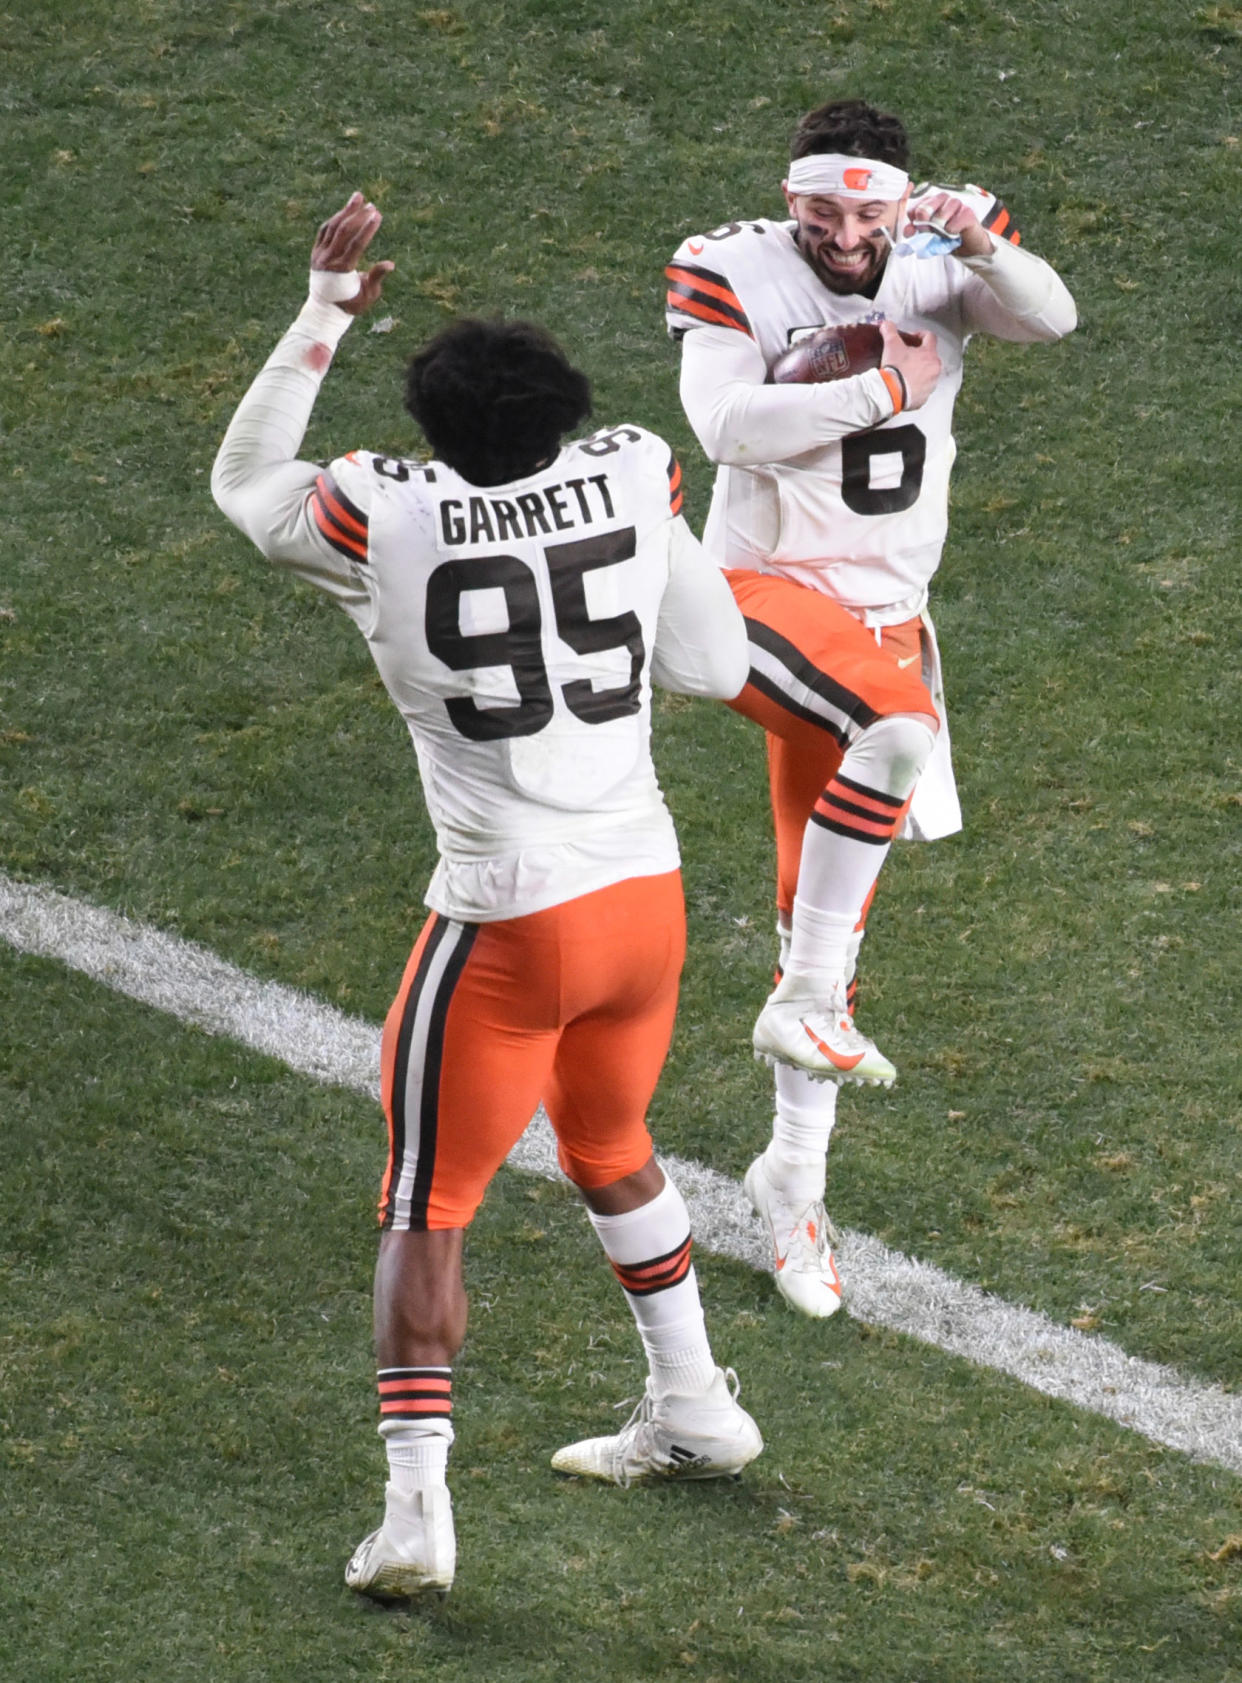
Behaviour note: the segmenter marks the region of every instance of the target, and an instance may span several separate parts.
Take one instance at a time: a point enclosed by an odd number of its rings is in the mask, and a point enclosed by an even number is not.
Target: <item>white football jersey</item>
[[[365,613],[356,616],[385,684],[410,729],[442,858],[428,901],[438,909],[471,919],[530,910],[562,898],[566,871],[576,874],[566,847],[588,845],[592,854],[574,894],[605,885],[590,878],[597,863],[608,881],[621,876],[676,868],[677,850],[650,756],[650,666],[670,563],[675,467],[667,444],[641,429],[624,427],[567,446],[547,469],[494,491],[472,486],[440,462],[417,465],[360,452],[330,464],[311,494],[311,511],[322,533],[357,559],[368,596]]]
[[[211,487],[223,511],[272,559],[333,597],[361,629],[390,695],[410,729],[441,857],[426,898],[435,911],[467,922],[522,916],[631,877],[675,870],[679,852],[650,755],[651,682],[692,694],[733,696],[744,684],[748,666],[744,625],[726,584],[681,517],[681,472],[666,442],[637,426],[618,426],[565,446],[549,465],[526,479],[490,489],[471,485],[441,462],[417,463],[357,451],[322,468],[294,459],[325,367],[315,310],[308,305],[244,396],[217,455]]]
[[[930,399],[916,410],[893,415],[874,373],[843,383],[836,401],[846,422],[839,436],[783,460],[765,460],[760,448],[754,465],[720,465],[703,542],[724,565],[758,567],[824,592],[848,607],[863,610],[921,601],[940,560],[947,527],[949,477],[955,453],[952,420],[966,342],[978,327],[1010,337],[1026,337],[1020,326],[1010,333],[986,284],[955,258],[888,257],[875,298],[835,294],[822,284],[793,241],[796,223],[761,220],[733,223],[683,241],[668,269],[667,324],[675,339],[705,327],[731,330],[752,340],[769,369],[790,345],[825,325],[890,320],[903,331],[932,331],[944,370]],[[1006,240],[1017,240],[1002,206],[990,195],[980,195],[980,221]],[[705,409],[717,394],[703,393]]]

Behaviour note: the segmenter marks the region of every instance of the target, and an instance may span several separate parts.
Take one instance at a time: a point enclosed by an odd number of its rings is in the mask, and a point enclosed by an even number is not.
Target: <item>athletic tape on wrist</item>
[[[296,319],[296,326],[304,333],[327,346],[330,351],[334,350],[350,327],[354,318],[347,311],[310,295],[303,304]]]
[[[312,268],[310,272],[310,297],[318,301],[334,304],[350,300],[356,296],[362,287],[362,276],[358,270],[333,271]]]

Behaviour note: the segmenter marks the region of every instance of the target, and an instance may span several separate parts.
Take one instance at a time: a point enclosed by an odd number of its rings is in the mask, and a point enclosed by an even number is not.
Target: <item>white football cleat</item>
[[[600,1479],[622,1486],[660,1480],[736,1477],[763,1449],[762,1437],[752,1417],[735,1402],[739,1387],[735,1372],[718,1368],[711,1386],[700,1395],[668,1395],[655,1399],[648,1379],[644,1395],[625,1427],[615,1436],[592,1438],[563,1447],[553,1456],[551,1464],[556,1471]]]
[[[345,1582],[349,1588],[383,1602],[403,1600],[429,1592],[446,1596],[454,1580],[456,1548],[450,1494],[445,1485],[430,1485],[405,1495],[390,1483],[387,1487],[384,1524],[360,1543],[345,1569]]]
[[[842,1302],[842,1287],[831,1245],[837,1236],[820,1200],[799,1207],[789,1202],[769,1177],[762,1153],[750,1166],[744,1178],[743,1189],[757,1215],[767,1224],[773,1248],[775,1281],[779,1292],[792,1307],[813,1318],[826,1318],[836,1313]]]
[[[895,1067],[855,1025],[849,1010],[844,982],[831,987],[826,998],[807,994],[805,979],[786,972],[768,999],[755,1024],[753,1042],[756,1057],[771,1064],[779,1062],[800,1068],[813,1078],[843,1084],[892,1086],[896,1073]]]

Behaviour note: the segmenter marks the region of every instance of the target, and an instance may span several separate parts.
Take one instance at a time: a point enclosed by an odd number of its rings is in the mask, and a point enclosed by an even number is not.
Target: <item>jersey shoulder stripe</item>
[[[670,510],[673,515],[680,515],[683,511],[683,500],[682,475],[680,465],[674,453],[670,452],[667,469],[668,473],[670,496]]]
[[[1008,210],[998,198],[989,210],[981,219],[982,226],[995,236],[1015,245],[1021,244],[1021,234],[1012,221]]]
[[[694,321],[733,328],[754,337],[749,319],[737,296],[723,275],[698,265],[674,261],[666,267],[665,273],[669,283],[667,302],[671,331],[677,331],[673,318],[680,314],[692,317]]]
[[[321,534],[338,552],[350,559],[365,564],[368,558],[368,517],[342,490],[330,473],[324,471],[318,475],[310,496],[310,512]]]
[[[974,212],[981,226],[997,237],[1015,245],[1021,244],[1021,235],[1004,203],[990,191],[972,183],[961,186],[926,183],[917,184],[911,191],[911,200],[916,201],[929,193],[944,192],[956,196]]]

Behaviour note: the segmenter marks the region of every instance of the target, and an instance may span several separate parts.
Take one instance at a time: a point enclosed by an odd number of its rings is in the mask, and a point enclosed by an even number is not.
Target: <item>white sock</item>
[[[380,1432],[385,1441],[390,1481],[403,1495],[409,1495],[418,1489],[446,1483],[448,1453],[455,1436],[450,1422],[437,1420],[417,1425],[403,1423],[380,1424]]]
[[[792,920],[790,967],[795,973],[825,975],[832,981],[843,979],[847,967],[849,941],[888,853],[904,802],[911,793],[936,741],[932,729],[916,717],[901,715],[879,719],[853,742],[819,800],[806,826]]]
[[[834,1084],[813,1081],[807,1074],[788,1065],[775,1068],[776,1107],[771,1141],[764,1154],[767,1177],[789,1202],[800,1207],[823,1198],[826,1176],[826,1160],[831,1132],[835,1124],[838,1089]]]
[[[807,979],[824,991],[835,984],[844,982],[851,942],[858,916],[825,911],[809,903],[798,892],[794,900],[788,964],[784,975]]]
[[[620,1215],[602,1215],[588,1209],[588,1215],[622,1285],[644,1345],[655,1395],[674,1393],[692,1395],[705,1391],[715,1379],[716,1365],[708,1341],[695,1272],[690,1261],[691,1241],[688,1211],[677,1187],[667,1177],[661,1192],[644,1206]]]

